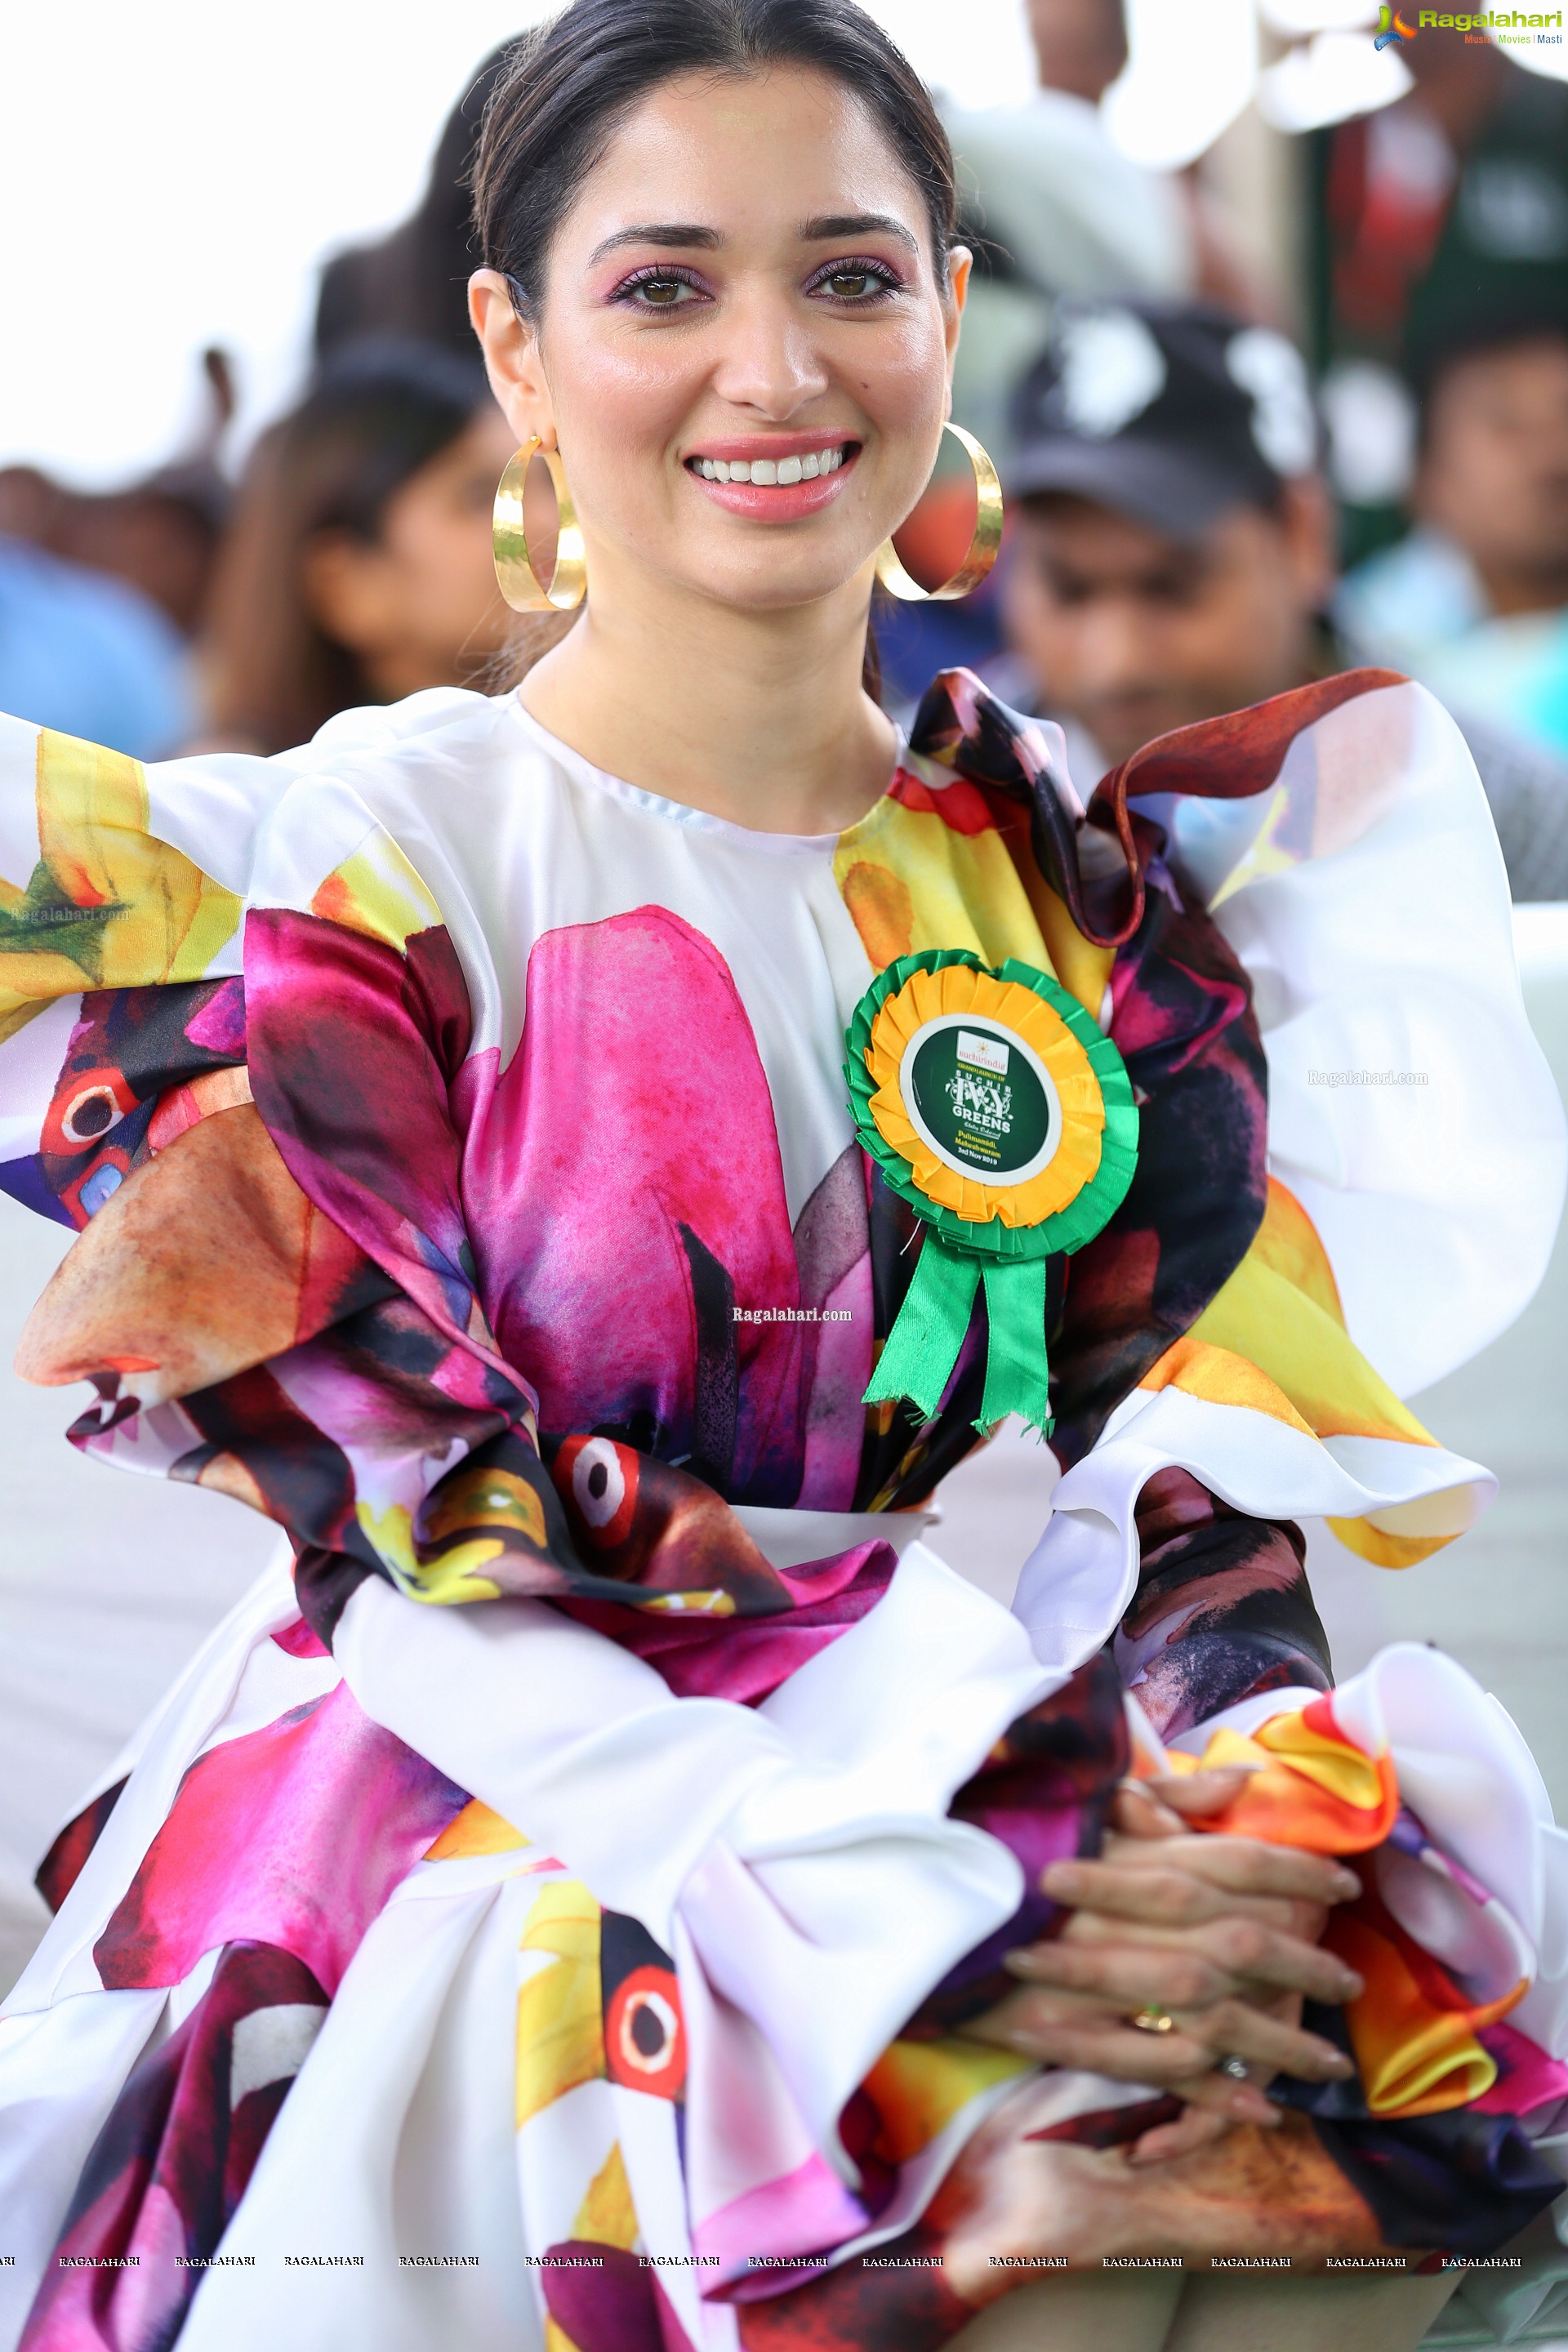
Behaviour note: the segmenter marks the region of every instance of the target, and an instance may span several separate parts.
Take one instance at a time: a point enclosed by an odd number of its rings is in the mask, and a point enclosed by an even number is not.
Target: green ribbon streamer
[[[949,1247],[933,1229],[928,1228],[909,1290],[864,1396],[868,1403],[909,1399],[925,1421],[935,1418],[966,1336],[977,1289],[983,1276],[989,1330],[984,1387],[977,1427],[989,1428],[1014,1412],[1048,1435],[1051,1424],[1045,1338],[1046,1259],[984,1260]]]
[[[868,1403],[910,1399],[925,1420],[934,1419],[966,1334],[980,1275],[978,1260],[945,1246],[933,1228],[928,1227],[910,1287],[888,1338],[863,1401]]]
[[[1047,1260],[1040,1256],[1009,1259],[987,1258],[983,1268],[989,1331],[984,1389],[977,1426],[987,1429],[1013,1412],[1048,1436],[1051,1427],[1045,1329]]]

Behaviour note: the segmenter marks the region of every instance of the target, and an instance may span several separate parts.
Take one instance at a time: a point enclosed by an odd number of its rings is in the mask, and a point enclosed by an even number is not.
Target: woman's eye
[[[667,310],[682,307],[700,297],[700,289],[685,278],[655,271],[645,277],[630,280],[621,289],[617,299],[629,302],[635,307]]]
[[[894,281],[882,270],[864,266],[847,265],[832,269],[816,280],[813,290],[827,293],[834,299],[848,303],[861,303],[893,290]]]

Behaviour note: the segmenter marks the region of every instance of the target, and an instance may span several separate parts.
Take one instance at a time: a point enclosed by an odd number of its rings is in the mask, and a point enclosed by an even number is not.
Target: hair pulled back
[[[957,211],[953,161],[947,135],[923,83],[884,32],[851,0],[574,0],[558,16],[518,40],[487,108],[474,176],[476,220],[486,265],[507,275],[521,310],[537,317],[552,241],[584,178],[603,154],[621,121],[651,90],[675,77],[696,72],[745,78],[781,66],[813,68],[837,80],[870,110],[921,190],[928,212],[936,272],[942,282]]]

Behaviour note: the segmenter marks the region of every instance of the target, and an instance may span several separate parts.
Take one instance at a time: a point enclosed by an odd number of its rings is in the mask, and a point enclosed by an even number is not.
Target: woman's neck
[[[887,787],[895,752],[896,730],[860,686],[869,583],[856,582],[813,605],[760,612],[722,605],[674,590],[657,595],[600,589],[571,632],[527,674],[519,693],[540,723],[602,770],[670,800],[755,830],[804,835],[840,832],[864,814]]]

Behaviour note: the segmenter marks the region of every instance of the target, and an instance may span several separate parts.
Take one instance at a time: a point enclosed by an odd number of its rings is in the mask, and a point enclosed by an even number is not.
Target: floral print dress
[[[1336,1694],[1297,1522],[1322,1518],[1374,1570],[1418,1562],[1485,1505],[1489,1475],[1438,1445],[1401,1401],[1505,1327],[1540,1277],[1562,1197],[1563,1119],[1518,999],[1500,860],[1463,743],[1430,698],[1385,672],[1356,672],[1152,745],[1081,805],[1052,730],[1025,725],[960,671],[935,681],[883,798],[842,835],[749,833],[600,774],[507,698],[441,692],[337,719],[296,754],[138,764],[20,722],[0,721],[0,1185],[79,1234],[24,1337],[28,1377],[97,1390],[71,1440],[111,1465],[216,1488],[275,1519],[288,1542],[43,1862],[55,1924],[0,2020],[0,2203],[19,2259],[0,2275],[0,2341],[31,2352],[521,2343],[562,2352],[944,2343],[972,2309],[943,2273],[932,2201],[962,2146],[1026,2067],[962,2032],[1005,1988],[1005,1950],[1053,1929],[1042,1864],[1097,1846],[1118,1779],[1208,1752],[1252,1763],[1244,1828],[1373,1859],[1346,1933],[1370,1991],[1340,2022],[1360,2070],[1346,2090],[1297,2086],[1269,2197],[1248,2189],[1240,2133],[1226,2210],[1279,2249],[1489,2250],[1556,2197],[1555,2117],[1568,2097],[1568,1874],[1535,1778],[1459,1669],[1396,1654]],[[1120,1047],[1141,1110],[1138,1172],[1110,1223],[1046,1282],[1058,1486],[1011,1613],[952,1574],[923,1537],[938,1482],[982,1440],[983,1303],[934,1416],[861,1400],[910,1280],[922,1229],[856,1142],[844,1074],[846,1026],[878,972],[931,947],[1019,961],[1059,982]],[[1114,2146],[1169,2110],[1152,2092],[1068,2073],[1050,2087],[1064,2137]],[[1314,1077],[1397,1056],[1436,1082],[1401,1099]]]

